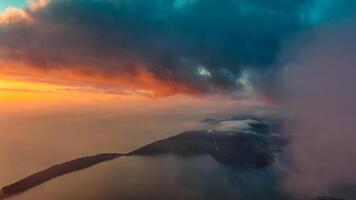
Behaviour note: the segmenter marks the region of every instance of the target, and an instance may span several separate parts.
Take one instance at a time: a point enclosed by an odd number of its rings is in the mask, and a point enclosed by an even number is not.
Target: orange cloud
[[[50,0],[31,0],[29,3],[29,5],[30,9],[34,11],[42,8],[48,5],[49,1]]]
[[[20,9],[11,7],[5,10],[5,12],[1,13],[0,14],[0,25],[3,24],[7,24],[19,22],[24,21],[28,21],[26,22],[32,21],[32,19],[25,10]]]
[[[138,67],[136,71],[128,73],[129,72],[110,74],[101,72],[91,68],[80,67],[79,69],[63,68],[57,69],[22,66],[16,63],[6,63],[0,61],[0,79],[3,78],[14,80],[19,80],[33,83],[34,82],[41,83],[42,85],[51,84],[61,86],[61,90],[76,91],[74,90],[96,93],[106,93],[144,96],[153,98],[172,95],[180,93],[189,94],[198,94],[199,92],[193,88],[169,79],[165,80],[160,80],[154,76],[151,72],[147,71],[143,68]],[[33,84],[28,84],[25,88],[28,90],[36,90],[38,85],[35,88]],[[58,87],[51,92],[58,92]]]

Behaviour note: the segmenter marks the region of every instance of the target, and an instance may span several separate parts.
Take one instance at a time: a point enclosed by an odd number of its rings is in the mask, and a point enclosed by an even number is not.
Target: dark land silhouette
[[[259,134],[249,134],[241,132],[232,131],[220,132],[198,131],[187,131],[172,137],[154,142],[131,152],[127,153],[109,153],[99,154],[94,156],[84,157],[60,164],[55,165],[49,168],[31,175],[23,179],[2,188],[0,194],[0,199],[2,199],[18,194],[57,177],[73,172],[90,167],[97,164],[117,158],[121,156],[151,156],[165,154],[171,154],[181,156],[196,156],[208,154],[218,162],[225,165],[242,165],[253,168],[260,168],[268,166],[274,163],[276,153],[280,152],[283,146],[287,144],[286,140],[278,136]]]

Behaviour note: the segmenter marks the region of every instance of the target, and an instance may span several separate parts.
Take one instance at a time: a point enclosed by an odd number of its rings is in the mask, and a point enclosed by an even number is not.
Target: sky
[[[0,16],[0,73],[2,77],[0,88],[3,93],[39,93],[53,92],[58,93],[73,91],[84,93],[111,94],[152,97],[158,98],[176,95],[188,95],[192,96],[211,95],[231,96],[236,99],[258,98],[263,101],[270,102],[276,99],[280,73],[283,69],[282,55],[285,47],[299,35],[323,24],[350,16],[355,6],[354,1],[295,0],[270,2],[262,0],[251,1],[243,0],[229,0],[223,3],[215,1],[187,0],[150,1],[134,0],[119,1],[107,0],[99,1],[93,0],[34,0],[29,2],[19,1],[2,1],[1,6],[3,11]]]
[[[4,0],[0,1],[0,12],[4,12],[8,7],[13,7],[22,8],[26,6],[27,2],[26,0]]]
[[[270,2],[263,0],[248,1],[244,0],[229,0],[222,3],[217,1],[187,0],[148,1],[136,0],[115,1],[111,0],[49,0],[11,1],[1,1],[0,28],[0,91],[4,100],[12,99],[19,100],[51,98],[54,94],[58,94],[55,99],[59,100],[67,96],[81,94],[93,94],[106,98],[113,95],[121,96],[157,98],[179,95],[185,95],[198,97],[214,95],[226,96],[236,99],[250,99],[268,103],[278,100],[279,92],[280,72],[284,69],[283,57],[285,50],[298,36],[323,24],[349,18],[356,4],[348,0],[338,1],[312,0],[314,1],[295,0]]]

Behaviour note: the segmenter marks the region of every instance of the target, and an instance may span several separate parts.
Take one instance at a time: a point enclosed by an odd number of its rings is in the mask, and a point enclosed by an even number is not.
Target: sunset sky
[[[322,0],[308,1],[297,0],[268,2],[263,0],[251,1],[244,0],[238,1],[233,0],[222,3],[212,0],[178,0],[156,1],[132,0],[117,1],[109,0],[1,0],[0,5],[0,106],[2,115],[47,113],[53,110],[94,109],[134,109],[139,105],[144,108],[161,107],[168,108],[180,104],[200,110],[200,104],[209,109],[211,115],[227,115],[234,112],[238,113],[247,111],[260,112],[278,106],[283,97],[284,90],[281,84],[284,74],[292,64],[294,53],[301,50],[313,36],[312,32],[328,24],[338,23],[350,18],[355,4],[351,1]]]
[[[18,0],[16,1],[1,1],[0,28],[0,72],[1,78],[0,87],[2,107],[7,110],[21,106],[36,107],[41,104],[46,110],[51,103],[58,103],[64,106],[69,102],[86,103],[95,103],[99,99],[106,101],[112,99],[112,104],[116,104],[118,98],[127,100],[128,106],[131,99],[142,100],[149,104],[149,99],[157,101],[175,96],[190,96],[194,98],[209,98],[216,95],[243,101],[247,100],[271,103],[269,95],[274,76],[270,71],[274,71],[273,63],[281,42],[278,37],[286,37],[299,29],[303,23],[292,17],[286,20],[296,23],[294,28],[286,24],[285,30],[275,35],[274,30],[281,29],[273,24],[269,25],[271,29],[255,35],[236,32],[234,23],[244,19],[243,12],[254,12],[252,5],[246,5],[246,11],[242,10],[237,20],[222,13],[228,8],[218,7],[219,18],[228,20],[224,26],[204,15],[196,16],[195,7],[190,5],[194,1],[151,2],[139,1],[135,2],[127,1],[118,2],[112,1],[32,1]],[[225,41],[231,37],[239,37],[242,43],[236,40],[236,45],[231,45]],[[186,13],[196,17],[196,22],[190,20],[181,14]],[[225,30],[239,33],[235,35],[227,36],[222,35]],[[297,8],[289,6],[284,12],[297,12]],[[208,13],[212,11],[208,2],[204,11]],[[272,13],[269,17],[285,24]],[[215,25],[224,30],[212,31]],[[260,17],[257,9],[256,20],[265,20]],[[247,47],[245,40],[249,40],[253,46]],[[196,23],[200,25],[194,30],[190,27]],[[227,11],[231,16],[236,11],[232,9]],[[271,41],[264,44],[260,44],[262,40]],[[253,26],[248,28],[252,30],[259,28]],[[163,10],[168,9],[173,12],[168,13]],[[132,19],[131,15],[138,15]],[[246,47],[249,51],[243,51]]]
[[[270,4],[260,1],[253,2],[245,1],[231,1],[228,5],[217,3],[213,1],[199,2],[185,0],[165,1],[58,1],[38,0],[34,1],[16,0],[16,1],[1,1],[0,30],[0,56],[0,72],[2,77],[1,90],[7,92],[51,92],[68,89],[80,92],[115,93],[130,95],[144,95],[154,97],[168,96],[178,94],[198,95],[213,94],[240,96],[246,97],[246,92],[256,92],[265,96],[273,95],[273,87],[279,67],[279,54],[284,43],[300,32],[308,29],[336,14],[329,12],[330,5],[324,1],[290,1],[286,3],[277,2]],[[214,19],[209,14],[214,10]]]
[[[2,110],[31,110],[35,108],[44,111],[50,109],[55,105],[63,107],[88,104],[87,108],[97,108],[101,106],[129,106],[133,102],[140,102],[148,106],[157,104],[162,105],[175,99],[189,104],[198,100],[223,105],[229,102],[245,106],[236,110],[276,106],[284,96],[282,85],[284,73],[292,66],[293,55],[302,50],[317,31],[330,24],[339,24],[353,17],[354,1],[318,0],[311,1],[297,0],[268,2],[263,0],[250,1],[246,0],[230,0],[224,3],[211,0],[175,0],[159,1],[127,0],[120,1],[106,0],[1,0],[0,5],[0,97]]]

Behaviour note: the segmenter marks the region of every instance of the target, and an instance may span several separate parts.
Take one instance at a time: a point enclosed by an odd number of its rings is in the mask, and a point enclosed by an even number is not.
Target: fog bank
[[[303,39],[303,45],[299,45],[297,53],[292,62],[287,66],[284,78],[289,96],[286,100],[286,110],[290,119],[289,129],[292,141],[287,156],[291,160],[286,167],[287,176],[285,184],[289,190],[304,195],[335,194],[350,198],[356,198],[351,189],[356,187],[356,153],[355,149],[356,141],[355,125],[356,119],[356,94],[355,89],[356,81],[355,77],[356,73],[356,47],[354,37],[356,33],[356,21],[350,21],[341,25],[327,25],[311,33],[307,39]]]

